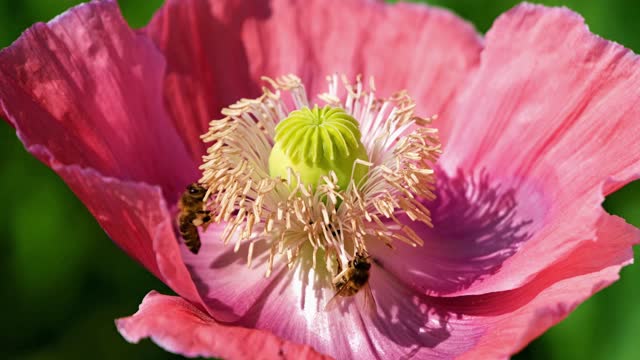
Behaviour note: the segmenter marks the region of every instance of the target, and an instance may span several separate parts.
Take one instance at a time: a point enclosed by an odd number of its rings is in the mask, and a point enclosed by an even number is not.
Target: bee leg
[[[339,257],[336,257],[337,271],[333,274],[332,283],[336,289],[341,287],[342,283],[342,279],[343,271],[341,263]]]

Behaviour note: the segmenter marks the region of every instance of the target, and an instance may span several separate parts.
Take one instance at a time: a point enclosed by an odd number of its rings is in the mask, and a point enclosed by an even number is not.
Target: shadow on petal
[[[377,311],[378,315],[371,319],[374,326],[389,339],[405,348],[411,348],[407,356],[422,347],[433,348],[450,337],[450,331],[448,325],[450,314],[431,305],[428,297],[421,295],[403,284],[401,280],[388,273],[380,263],[373,261],[376,265],[372,279],[372,283],[376,290]]]
[[[456,357],[473,348],[485,331],[482,327],[473,326],[471,318],[452,311],[446,301],[419,292],[401,278],[388,271],[380,262],[375,259],[371,272],[371,284],[377,304],[377,315],[369,317],[363,314],[362,319],[367,336],[378,358],[394,358],[398,359],[421,358]]]
[[[391,253],[377,244],[370,250],[377,261],[395,275],[400,276],[419,291],[431,295],[439,295],[448,294],[468,288],[472,284],[497,271],[505,260],[512,256],[524,242],[531,238],[533,219],[523,219],[517,202],[515,189],[506,187],[492,180],[488,173],[482,171],[475,175],[469,175],[459,171],[452,177],[441,172],[437,180],[436,189],[437,199],[425,205],[432,210],[433,228],[410,220],[406,216],[400,217],[401,221],[409,225],[425,242],[423,247],[413,248],[400,243]]]

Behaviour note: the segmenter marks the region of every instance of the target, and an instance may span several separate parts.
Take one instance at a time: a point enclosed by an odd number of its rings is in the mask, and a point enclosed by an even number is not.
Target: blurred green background
[[[147,340],[139,345],[130,345],[120,338],[112,319],[134,313],[141,299],[152,288],[168,294],[168,289],[145,270],[131,260],[110,241],[84,207],[56,175],[25,152],[10,126],[0,122],[0,153],[2,216],[0,223],[0,271],[4,275],[0,287],[0,305],[3,315],[0,325],[0,359],[176,359],[181,357],[164,352]],[[581,305],[568,319],[556,326],[518,355],[517,359],[640,359],[638,340],[640,332],[640,265],[624,268],[621,280]],[[541,1],[547,5],[565,5],[583,14],[593,32],[640,52],[640,3],[631,0]],[[68,0],[0,0],[0,47],[7,46],[35,21],[46,21],[80,1]],[[429,3],[449,8],[474,23],[480,31],[485,32],[497,16],[518,2],[510,0],[442,0]],[[606,200],[605,209],[621,216],[640,227],[640,182],[626,187]],[[145,25],[162,0],[120,0],[122,11],[133,27]]]

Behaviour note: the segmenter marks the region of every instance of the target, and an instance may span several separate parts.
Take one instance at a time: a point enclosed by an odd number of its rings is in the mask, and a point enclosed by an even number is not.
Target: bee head
[[[358,255],[354,258],[353,263],[353,267],[359,270],[369,270],[371,266],[370,262],[368,261],[366,257],[363,257]]]
[[[191,183],[187,188],[188,193],[192,196],[195,197],[201,197],[205,195],[206,191],[206,189],[200,185],[196,183]]]

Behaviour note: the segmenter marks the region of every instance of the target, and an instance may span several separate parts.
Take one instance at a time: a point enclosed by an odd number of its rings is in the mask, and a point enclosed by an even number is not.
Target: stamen
[[[224,119],[211,121],[209,131],[201,138],[210,145],[201,168],[204,174],[199,182],[208,189],[205,201],[214,221],[226,223],[222,236],[224,244],[234,241],[234,251],[247,242],[249,247],[247,263],[250,267],[256,241],[265,241],[270,249],[266,276],[270,275],[277,257],[293,267],[302,252],[311,251],[313,268],[321,264],[330,270],[336,258],[340,261],[351,258],[358,250],[366,254],[367,242],[380,241],[391,248],[397,239],[411,246],[422,246],[422,239],[397,218],[404,212],[410,219],[431,225],[430,212],[420,201],[434,199],[434,174],[432,169],[440,151],[436,130],[428,127],[432,119],[420,118],[414,115],[415,104],[405,92],[400,92],[388,99],[375,98],[375,87],[371,78],[367,92],[360,78],[352,85],[342,79],[346,97],[342,103],[337,75],[329,77],[329,91],[318,96],[327,106],[310,105],[302,83],[294,74],[276,79],[262,78],[271,86],[263,88],[263,96],[253,100],[243,99],[223,110]],[[310,179],[304,166],[322,168]],[[291,102],[281,98],[285,94],[291,97]]]

